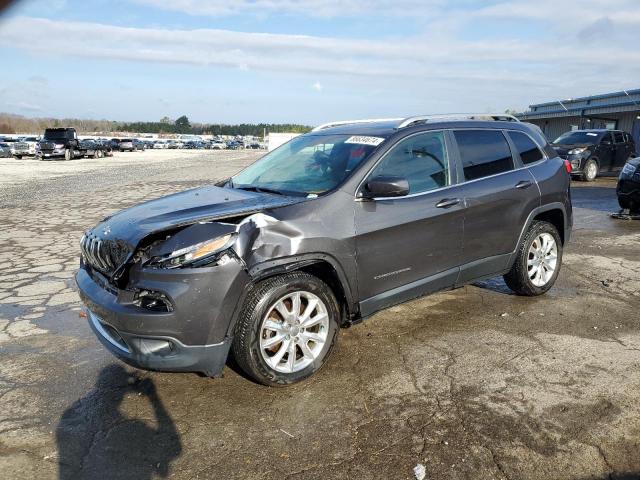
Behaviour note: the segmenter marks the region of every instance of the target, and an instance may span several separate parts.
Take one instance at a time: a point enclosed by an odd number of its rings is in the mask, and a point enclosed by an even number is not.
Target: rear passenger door
[[[500,130],[486,129],[453,130],[460,162],[466,207],[463,243],[462,265],[458,283],[464,283],[480,277],[501,273],[508,265],[510,255],[515,249],[520,235],[530,212],[540,204],[540,193],[534,177],[529,170],[525,168],[517,152],[513,152],[505,134]],[[538,155],[543,156],[536,147],[537,152],[528,152],[525,147],[521,155],[530,162]]]

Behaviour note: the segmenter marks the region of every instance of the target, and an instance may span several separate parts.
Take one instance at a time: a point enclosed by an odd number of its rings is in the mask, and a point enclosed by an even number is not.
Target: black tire
[[[599,173],[599,167],[598,162],[594,159],[590,159],[585,162],[581,179],[587,182],[591,182],[595,181]]]
[[[627,209],[631,210],[632,204],[629,198],[625,197],[618,196],[618,202],[621,208],[623,209]]]
[[[502,277],[509,288],[519,295],[528,296],[536,296],[541,295],[548,291],[554,284],[560,271],[562,263],[562,254],[563,248],[560,236],[555,226],[550,223],[543,221],[534,221],[529,228],[524,236],[517,249],[515,261],[510,271]],[[554,238],[557,249],[557,261],[555,270],[551,278],[542,286],[536,286],[529,277],[528,272],[529,249],[536,238],[543,233],[548,233]]]
[[[22,158],[22,156],[20,155],[16,155],[15,158],[21,160]]]
[[[69,161],[73,159],[74,158],[74,154],[72,149],[67,148],[66,150],[65,148],[64,159],[65,161]]]
[[[269,386],[285,386],[304,380],[319,370],[326,362],[336,342],[341,310],[332,291],[326,284],[316,277],[303,272],[292,272],[287,274],[269,278],[257,284],[248,294],[236,325],[232,349],[235,360],[240,368],[248,375],[259,383]],[[266,363],[260,351],[260,340],[262,321],[274,304],[283,297],[297,291],[305,291],[316,295],[325,305],[329,319],[329,327],[326,341],[317,358],[305,368],[299,371],[291,373],[278,372]]]

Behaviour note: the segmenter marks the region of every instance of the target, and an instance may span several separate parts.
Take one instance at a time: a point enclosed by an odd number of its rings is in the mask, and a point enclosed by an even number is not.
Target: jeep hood
[[[116,213],[102,220],[91,232],[103,240],[113,240],[127,243],[130,249],[135,248],[141,240],[150,234],[196,223],[246,215],[305,201],[307,197],[296,197],[254,192],[213,186],[206,186],[170,195],[142,203]]]

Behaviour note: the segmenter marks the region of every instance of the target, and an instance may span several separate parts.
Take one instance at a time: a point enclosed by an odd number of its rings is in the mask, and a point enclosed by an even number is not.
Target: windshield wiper
[[[263,187],[259,187],[251,185],[237,185],[232,188],[249,191],[254,191],[260,193],[269,193],[281,195],[285,195],[286,194],[276,189],[272,189]]]

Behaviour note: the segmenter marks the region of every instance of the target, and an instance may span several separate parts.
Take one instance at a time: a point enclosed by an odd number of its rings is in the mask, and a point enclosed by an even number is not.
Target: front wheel
[[[599,168],[597,163],[594,159],[589,159],[585,164],[582,176],[583,181],[592,182],[597,178],[599,172]]]
[[[72,149],[66,148],[68,149],[65,149],[64,157],[65,161],[69,161],[73,159],[74,157],[74,155]]]
[[[303,272],[293,272],[288,274],[270,278],[258,284],[248,295],[236,326],[233,344],[233,354],[237,363],[247,374],[260,383],[270,386],[283,386],[302,381],[317,371],[324,365],[336,342],[340,315],[340,309],[332,291],[326,284],[316,277]]]
[[[555,282],[560,270],[562,259],[562,243],[558,232],[554,225],[544,221],[534,221],[525,235],[518,248],[515,261],[510,271],[503,277],[509,288],[519,295],[530,296],[535,296],[543,294],[551,288]]]

